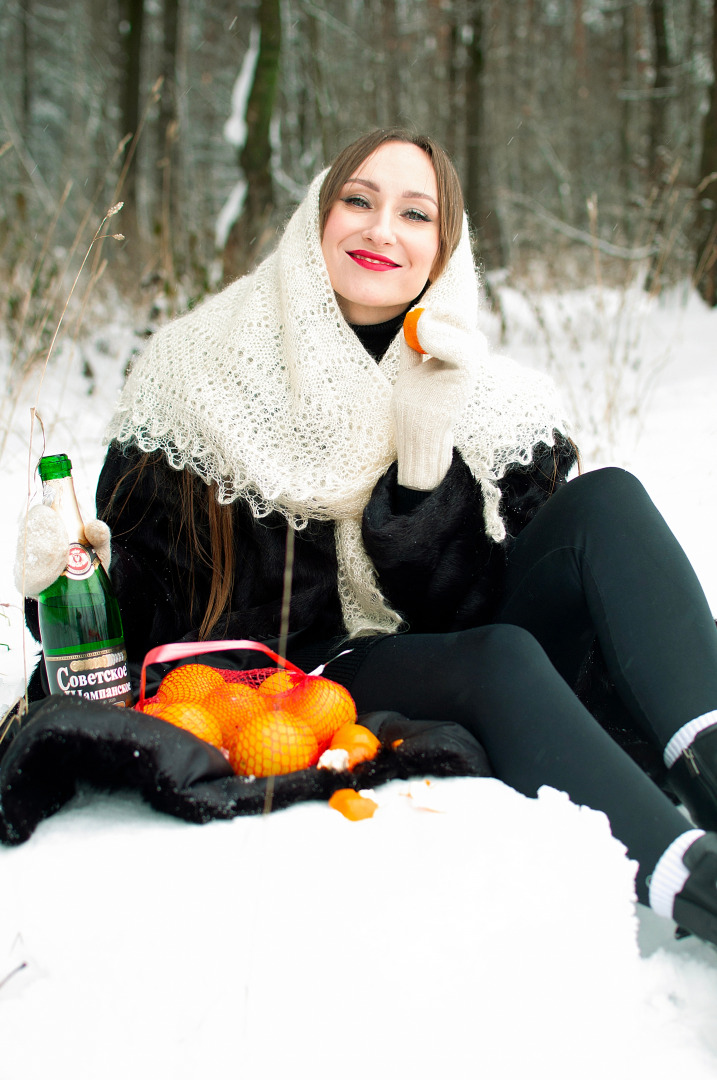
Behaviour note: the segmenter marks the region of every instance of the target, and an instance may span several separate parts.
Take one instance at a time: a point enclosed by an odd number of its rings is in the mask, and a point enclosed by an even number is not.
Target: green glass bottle
[[[95,551],[87,542],[71,475],[71,463],[66,454],[42,457],[39,467],[43,488],[43,501],[61,515],[71,541],[67,567],[57,580],[39,595],[38,613],[46,671],[51,693],[81,696],[88,699],[126,706],[133,705],[119,606],[108,577]]]

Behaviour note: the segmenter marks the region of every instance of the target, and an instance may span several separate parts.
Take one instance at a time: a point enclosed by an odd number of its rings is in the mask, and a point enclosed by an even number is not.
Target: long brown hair
[[[177,492],[176,512],[168,523],[169,556],[184,546],[191,554],[189,573],[178,584],[185,592],[193,625],[198,625],[198,640],[206,640],[224,613],[229,611],[235,571],[233,506],[218,503],[216,483],[206,484],[191,469],[184,469],[176,476]],[[104,517],[112,521],[115,539],[126,535],[122,516],[137,488],[149,492],[149,498],[144,496],[145,508],[138,524],[151,515],[151,489],[157,494],[161,481],[159,472],[166,463],[162,451],[140,452],[135,449],[130,455],[130,464],[117,483],[106,504],[98,509]],[[200,601],[196,590],[195,566],[202,562],[211,572],[209,596],[205,602]]]
[[[344,184],[354,175],[361,164],[382,145],[393,142],[408,143],[424,151],[431,161],[436,176],[438,197],[439,248],[431,274],[431,280],[435,280],[444,270],[460,239],[462,227],[464,203],[461,185],[453,163],[445,150],[431,137],[400,128],[374,130],[365,134],[347,146],[337,155],[322,184],[319,199],[319,230],[322,237],[329,212],[339,197]]]
[[[198,635],[199,641],[207,639],[222,616],[229,611],[234,582],[235,567],[234,546],[234,523],[233,506],[219,503],[217,499],[217,486],[213,482],[207,487],[191,470],[185,469],[181,473],[182,493],[180,529],[185,528],[194,555],[211,568],[210,592],[206,608],[203,613]],[[196,522],[205,514],[208,523],[209,535],[208,549],[202,541]],[[191,572],[189,584],[190,609],[194,611],[196,604],[195,575]]]

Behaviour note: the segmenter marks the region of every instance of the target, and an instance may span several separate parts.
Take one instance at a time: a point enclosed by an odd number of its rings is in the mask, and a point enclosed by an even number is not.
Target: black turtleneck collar
[[[394,338],[401,328],[408,308],[403,312],[389,320],[378,324],[349,324],[366,350],[377,361],[381,360]]]

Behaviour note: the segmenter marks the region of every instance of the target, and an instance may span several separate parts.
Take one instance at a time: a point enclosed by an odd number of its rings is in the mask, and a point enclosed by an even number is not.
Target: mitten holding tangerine
[[[417,308],[407,313],[401,345],[398,376],[393,390],[392,409],[397,449],[399,485],[417,490],[431,490],[439,485],[451,465],[453,447],[453,428],[476,386],[480,361],[487,353],[486,337],[466,320],[432,310]]]

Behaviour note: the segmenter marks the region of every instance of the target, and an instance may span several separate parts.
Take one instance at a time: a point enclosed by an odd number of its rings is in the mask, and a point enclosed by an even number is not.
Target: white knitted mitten
[[[65,569],[69,550],[69,539],[64,523],[59,515],[49,506],[42,504],[29,509],[25,525],[20,527],[14,572],[16,588],[26,596],[35,597],[56,580]]]
[[[49,505],[39,504],[28,511],[25,527],[20,527],[14,571],[15,584],[20,593],[35,598],[59,577],[66,567],[69,549],[69,538],[62,518]],[[85,532],[88,543],[94,548],[104,567],[108,570],[111,556],[110,531],[106,523],[93,519],[85,523]]]
[[[100,560],[106,572],[109,573],[111,557],[111,532],[109,527],[105,522],[98,519],[91,519],[83,524],[86,538],[90,546],[94,549]]]
[[[430,490],[439,485],[451,465],[453,446],[453,427],[474,389],[478,375],[478,360],[487,353],[487,341],[481,332],[459,324],[456,319],[426,310],[420,314],[416,328],[417,340],[427,357],[423,357],[402,338],[398,377],[395,384],[392,403],[398,458],[398,481],[402,486],[419,490]]]

